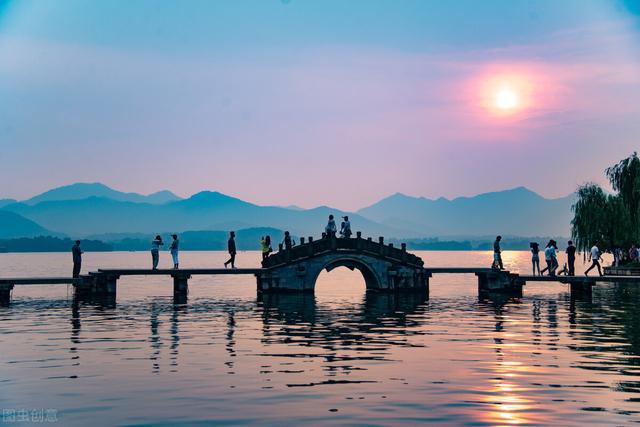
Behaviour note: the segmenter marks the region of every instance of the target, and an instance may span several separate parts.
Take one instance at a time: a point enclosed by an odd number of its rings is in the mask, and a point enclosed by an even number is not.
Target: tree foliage
[[[601,249],[608,250],[618,247],[629,247],[640,239],[638,220],[640,216],[640,160],[635,152],[630,157],[609,168],[605,172],[613,188],[618,194],[609,195],[597,184],[589,183],[577,188],[577,200],[573,207],[574,217],[571,223],[571,235],[579,251],[587,251],[595,242],[599,242]]]
[[[622,160],[614,166],[607,168],[605,172],[614,190],[618,192],[628,212],[631,222],[631,231],[634,239],[638,239],[638,225],[640,213],[640,159],[635,151],[631,156]]]

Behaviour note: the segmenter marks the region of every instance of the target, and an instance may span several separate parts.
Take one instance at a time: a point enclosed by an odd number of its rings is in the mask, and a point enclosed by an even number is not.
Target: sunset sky
[[[0,196],[22,199],[56,186],[79,182],[102,182],[120,190],[147,193],[167,188],[184,197],[204,189],[215,190],[261,204],[329,205],[346,209],[357,209],[395,192],[430,197],[469,195],[523,185],[547,197],[565,196],[585,181],[604,182],[603,169],[640,148],[640,2],[605,0],[494,1],[356,0],[157,1],[153,0],[109,1],[0,1]]]

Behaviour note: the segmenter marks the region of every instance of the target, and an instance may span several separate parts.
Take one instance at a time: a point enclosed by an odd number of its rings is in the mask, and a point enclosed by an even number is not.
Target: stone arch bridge
[[[317,278],[323,270],[330,271],[338,267],[346,267],[352,270],[356,269],[361,272],[365,280],[367,290],[378,291],[428,291],[428,276],[425,272],[423,259],[406,251],[406,245],[402,244],[399,249],[390,244],[386,244],[381,236],[378,241],[362,238],[359,231],[354,238],[339,238],[332,237],[314,241],[312,237],[300,239],[300,245],[284,250],[280,244],[280,250],[263,261],[263,269],[256,274],[258,291],[265,292],[293,291],[298,292],[313,292]]]

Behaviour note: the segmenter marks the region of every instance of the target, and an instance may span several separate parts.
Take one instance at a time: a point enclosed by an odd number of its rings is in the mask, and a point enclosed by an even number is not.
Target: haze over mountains
[[[557,199],[546,199],[534,192],[522,187],[509,190],[487,193],[471,197],[461,197],[450,200],[443,198],[433,200],[422,197],[412,197],[397,193],[382,200],[371,206],[358,210],[358,214],[380,223],[404,229],[419,231],[424,235],[433,236],[467,236],[490,235],[498,233],[507,235],[526,236],[542,235],[549,236],[567,236],[571,219],[571,207],[576,197],[572,195]]]
[[[209,231],[264,227],[291,231],[294,235],[319,237],[329,214],[334,214],[339,223],[339,217],[348,213],[354,231],[362,231],[365,236],[378,236],[406,238],[450,236],[486,236],[498,233],[517,236],[540,235],[559,236],[568,235],[573,195],[559,199],[546,199],[525,188],[521,188],[447,200],[442,198],[435,200],[395,194],[355,213],[350,213],[324,206],[311,209],[295,207],[260,206],[217,192],[203,191],[183,200],[167,190],[147,195],[120,192],[101,184],[85,184],[81,183],[53,189],[27,200],[20,202],[5,200],[0,205],[0,237],[32,236],[49,232],[75,237],[130,233],[184,232],[190,230],[205,230]]]

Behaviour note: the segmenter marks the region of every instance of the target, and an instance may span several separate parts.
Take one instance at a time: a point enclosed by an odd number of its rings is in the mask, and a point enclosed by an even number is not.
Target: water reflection
[[[0,312],[0,339],[3,373],[3,405],[16,405],[10,392],[20,393],[20,386],[42,399],[40,388],[28,387],[23,377],[38,383],[67,406],[72,393],[80,406],[88,406],[94,401],[137,401],[140,392],[158,389],[169,390],[145,395],[153,405],[181,415],[188,425],[212,413],[227,413],[231,424],[257,423],[284,424],[301,419],[315,424],[335,408],[341,422],[355,424],[397,424],[408,421],[476,425],[619,424],[638,419],[637,404],[640,394],[640,289],[628,285],[598,286],[590,299],[577,300],[564,291],[531,292],[522,299],[501,295],[432,295],[366,293],[348,298],[292,294],[239,298],[224,296],[191,297],[188,304],[175,304],[171,296],[110,301],[24,299]],[[139,420],[118,418],[132,410],[126,403],[114,403],[108,415],[118,424],[140,424]],[[257,416],[252,420],[236,409],[241,406]],[[129,382],[143,387],[127,391],[120,385]],[[64,425],[82,424],[70,413]],[[145,413],[149,425],[161,419]],[[197,413],[191,417],[182,405]]]

